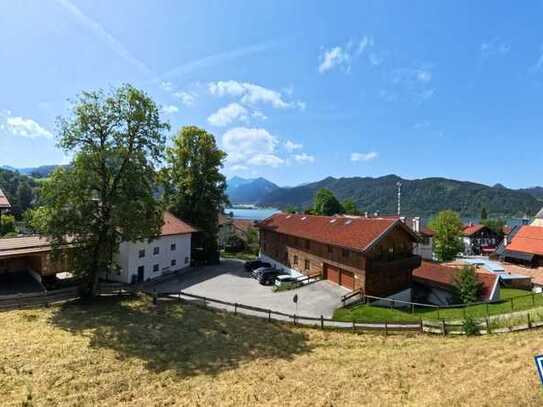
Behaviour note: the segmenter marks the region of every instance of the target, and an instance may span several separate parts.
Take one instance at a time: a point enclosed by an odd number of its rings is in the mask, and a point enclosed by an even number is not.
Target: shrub
[[[483,285],[478,279],[473,267],[468,266],[464,266],[462,270],[457,274],[454,285],[454,294],[458,303],[467,304],[477,302],[479,299]]]
[[[479,325],[477,321],[472,317],[468,315],[464,320],[463,323],[463,329],[465,333],[467,336],[471,336],[478,335],[480,332]]]

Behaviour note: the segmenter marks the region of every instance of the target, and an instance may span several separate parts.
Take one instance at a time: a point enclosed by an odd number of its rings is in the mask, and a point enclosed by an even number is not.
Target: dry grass
[[[543,331],[474,338],[448,338],[424,336],[383,336],[379,334],[356,334],[297,328],[176,303],[162,304],[157,309],[144,300],[118,300],[112,299],[90,306],[71,305],[43,310],[14,311],[0,314],[0,406],[18,406],[32,392],[34,405],[43,406],[155,406],[173,405],[202,406],[285,405],[320,406],[368,405],[379,406],[471,405],[478,406],[543,405],[543,394],[534,367],[533,356],[543,350]]]

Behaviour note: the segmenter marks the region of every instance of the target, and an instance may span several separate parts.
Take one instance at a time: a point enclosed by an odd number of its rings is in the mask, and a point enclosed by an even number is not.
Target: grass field
[[[436,308],[415,307],[413,314],[409,309],[397,309],[373,306],[365,304],[355,306],[339,309],[334,313],[334,318],[338,320],[345,321],[373,322],[394,321],[415,321],[420,319],[431,320],[437,320],[441,319],[450,320],[460,320],[464,318],[464,308],[443,308],[438,311]],[[466,314],[476,318],[482,318],[488,315],[497,315],[534,308],[543,307],[543,295],[534,295],[533,300],[529,291],[506,288],[501,288],[501,302],[487,305],[484,304],[465,307]],[[511,299],[513,299],[513,306],[511,306]]]
[[[31,394],[35,406],[249,406],[258,405],[343,406],[406,406],[467,405],[480,406],[543,405],[543,394],[534,367],[533,356],[543,351],[543,330],[497,336],[452,338],[439,336],[407,335],[357,334],[298,328],[172,302],[153,306],[147,300],[103,299],[91,306],[69,305],[38,310],[0,312],[0,347],[0,406],[18,406]]]

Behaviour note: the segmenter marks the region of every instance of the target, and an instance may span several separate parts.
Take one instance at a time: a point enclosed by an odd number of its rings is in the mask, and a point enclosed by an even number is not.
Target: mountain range
[[[500,216],[509,217],[513,216],[534,215],[543,205],[543,188],[538,187],[518,190],[509,189],[499,184],[492,186],[471,182],[442,178],[429,178],[409,180],[392,175],[377,178],[365,177],[326,178],[320,181],[289,188],[280,187],[262,178],[251,180],[236,177],[230,180],[228,193],[233,203],[251,203],[260,206],[267,206],[280,208],[293,207],[303,209],[311,207],[315,193],[323,187],[332,191],[340,201],[349,198],[355,201],[360,210],[372,213],[393,214],[397,212],[397,183],[401,182],[401,213],[407,216],[430,216],[444,209],[452,209],[464,217],[478,217],[484,207],[491,216]]]

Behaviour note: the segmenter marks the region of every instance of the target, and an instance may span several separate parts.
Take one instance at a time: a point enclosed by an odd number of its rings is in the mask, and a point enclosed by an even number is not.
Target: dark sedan
[[[260,260],[254,260],[256,261],[251,261],[245,262],[244,267],[246,272],[251,272],[261,267],[271,267],[271,264]]]

